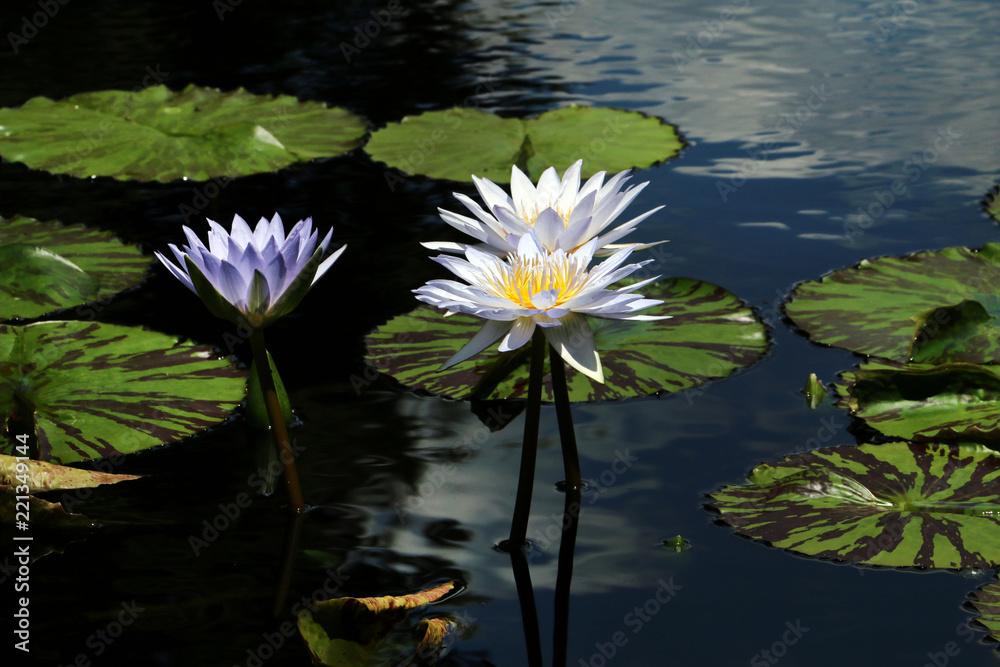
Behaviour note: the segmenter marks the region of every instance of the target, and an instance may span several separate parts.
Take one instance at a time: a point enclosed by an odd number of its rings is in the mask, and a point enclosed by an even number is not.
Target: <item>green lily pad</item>
[[[472,174],[500,183],[509,183],[512,165],[516,165],[535,181],[547,167],[553,166],[561,173],[578,159],[584,159],[582,175],[588,177],[599,171],[615,172],[635,167],[647,167],[677,155],[684,145],[675,128],[661,119],[626,110],[575,105],[546,112],[534,119],[503,118],[480,110],[460,108],[429,112],[404,119],[375,132],[364,149],[374,158],[406,173],[467,182]]]
[[[60,321],[18,326],[0,325],[0,409],[5,414],[33,408],[39,459],[60,464],[134,452],[174,441],[221,422],[245,396],[246,375],[224,360],[215,359],[210,347],[178,342],[175,337],[138,328],[92,322]]]
[[[300,613],[297,620],[299,631],[307,643],[315,664],[337,667],[352,667],[373,664],[409,664],[400,661],[405,655],[389,660],[375,660],[376,653],[392,634],[395,627],[405,619],[408,611],[438,600],[454,588],[454,583],[449,582],[410,595],[361,598],[338,598],[318,602],[311,611],[307,610]],[[443,640],[446,634],[437,622],[433,627],[426,627],[419,646],[433,646],[436,639]],[[411,642],[407,642],[411,653],[414,648]],[[392,646],[390,652],[396,653],[396,647]]]
[[[820,280],[802,283],[796,287],[785,307],[787,315],[814,341],[892,360],[932,363],[963,362],[978,364],[1000,362],[1000,244],[990,243],[978,251],[958,247],[897,257],[886,257],[862,261],[858,266],[833,272]]]
[[[190,85],[178,93],[160,85],[137,91],[108,90],[84,93],[56,101],[43,97],[32,98],[19,108],[0,108],[0,154],[9,161],[23,162],[31,168],[80,177],[110,176],[118,179],[167,182],[183,178],[200,181],[218,177],[234,177],[277,170],[296,162],[339,155],[358,146],[366,132],[366,121],[344,110],[288,96],[253,95],[241,88],[230,92]]]
[[[642,288],[644,297],[665,300],[661,305],[644,310],[643,314],[673,316],[665,321],[642,322],[589,318],[604,371],[605,384],[596,383],[572,368],[566,368],[570,401],[610,400],[686,390],[712,379],[727,377],[737,370],[754,364],[766,351],[769,345],[765,326],[738,297],[716,285],[684,278],[672,278]],[[493,346],[465,362],[440,372],[437,368],[457,352],[482,326],[483,320],[470,315],[457,314],[446,318],[440,310],[423,305],[382,325],[367,336],[367,363],[406,386],[457,399],[495,399],[526,398],[531,344],[507,353],[498,353]],[[543,400],[552,400],[547,358]]]
[[[967,602],[979,613],[976,619],[989,633],[988,638],[994,642],[1000,642],[1000,581],[994,581],[982,586],[971,594],[971,599]]]
[[[887,435],[913,440],[972,439],[1000,440],[1000,365],[980,365],[956,363],[938,365],[869,363],[859,366],[857,371],[842,373],[843,384],[835,384],[835,390],[840,397],[839,406],[850,408],[853,416],[862,419],[873,428]]]
[[[0,218],[0,319],[33,318],[55,310],[107,299],[113,294],[139,284],[143,279],[151,261],[134,246],[123,244],[111,233],[78,225],[65,226],[55,221],[43,223],[28,217],[16,216],[10,219]]]
[[[740,534],[806,555],[882,566],[936,568],[992,568],[1000,564],[1000,454],[982,445],[901,442],[876,445],[844,446],[821,449],[790,456],[775,464],[761,464],[750,473],[748,486],[728,486],[710,495],[712,508]]]

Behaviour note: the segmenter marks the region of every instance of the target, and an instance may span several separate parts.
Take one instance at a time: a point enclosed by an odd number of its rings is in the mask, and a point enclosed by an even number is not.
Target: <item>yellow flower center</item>
[[[558,252],[545,258],[538,257],[528,258],[513,255],[509,256],[509,265],[500,266],[493,270],[484,271],[485,285],[496,296],[507,299],[525,308],[539,308],[531,302],[531,295],[544,291],[557,290],[556,300],[552,307],[556,307],[575,297],[586,287],[588,275],[586,263],[563,252]]]

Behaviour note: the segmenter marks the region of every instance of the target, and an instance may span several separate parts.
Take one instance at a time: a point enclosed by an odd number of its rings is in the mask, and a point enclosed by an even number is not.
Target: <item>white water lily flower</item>
[[[262,217],[253,231],[239,215],[234,215],[231,232],[209,219],[208,248],[189,227],[182,227],[189,243],[181,251],[175,244],[168,244],[179,265],[174,264],[159,252],[154,253],[171,273],[200,297],[212,313],[219,317],[255,327],[263,327],[295,308],[315,281],[325,273],[345,249],[345,245],[323,260],[323,256],[331,239],[332,228],[317,246],[318,232],[312,230],[312,218],[297,222],[286,237],[280,216],[276,212],[271,221]]]
[[[659,276],[615,290],[604,289],[652,260],[621,266],[633,250],[624,247],[596,266],[587,270],[600,241],[596,237],[571,253],[560,249],[551,253],[544,247],[534,231],[530,230],[520,237],[517,251],[506,260],[474,248],[465,250],[466,259],[443,255],[433,258],[468,283],[451,280],[432,280],[414,292],[419,300],[446,310],[445,316],[460,312],[475,315],[487,320],[481,330],[457,353],[442,365],[444,369],[466,360],[502,338],[499,351],[518,349],[530,340],[537,326],[543,327],[545,336],[566,362],[598,383],[604,381],[601,363],[587,316],[629,320],[661,320],[670,316],[637,315],[638,311],[664,302],[633,293]]]
[[[561,180],[553,166],[546,169],[539,179],[537,187],[514,165],[511,171],[511,195],[485,178],[472,177],[482,199],[486,205],[485,209],[466,195],[454,193],[455,197],[473,213],[476,219],[439,208],[440,215],[445,222],[482,242],[480,249],[502,256],[517,250],[520,238],[529,230],[534,230],[543,247],[550,252],[558,250],[571,252],[597,237],[597,255],[608,255],[622,247],[646,248],[656,244],[614,244],[621,238],[633,230],[637,224],[663,207],[656,207],[610,230],[605,231],[645,187],[648,182],[620,190],[629,177],[629,170],[620,172],[604,183],[606,172],[598,172],[580,187],[582,160],[578,160],[566,170]],[[443,252],[464,253],[469,244],[445,242],[426,242],[425,247]]]

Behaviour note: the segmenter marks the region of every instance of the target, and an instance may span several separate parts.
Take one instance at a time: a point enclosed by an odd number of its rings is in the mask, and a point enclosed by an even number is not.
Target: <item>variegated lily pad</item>
[[[749,475],[750,483],[743,486],[727,486],[711,495],[711,506],[740,534],[806,555],[873,565],[940,568],[995,567],[1000,563],[1000,454],[982,445],[896,442],[888,444],[832,447],[790,456],[777,463],[758,465]]]
[[[354,667],[360,665],[384,665],[411,664],[407,656],[419,650],[421,656],[430,655],[448,634],[448,625],[444,620],[422,625],[423,634],[416,648],[409,636],[403,642],[392,642],[390,638],[396,626],[406,619],[409,610],[415,609],[440,599],[454,588],[452,581],[447,583],[408,595],[361,598],[337,598],[317,603],[311,611],[307,610],[300,613],[297,620],[299,630],[306,642],[316,664],[332,667]]]
[[[201,181],[216,177],[234,177],[280,169],[296,162],[339,155],[360,145],[367,128],[364,120],[342,109],[286,96],[253,95],[242,88],[228,92],[190,85],[178,93],[158,85],[135,92],[119,90],[89,92],[56,101],[43,97],[32,98],[20,107],[0,109],[0,154],[8,161],[23,162],[32,168],[80,177],[109,176],[122,180],[169,181],[184,178]]]
[[[1000,642],[1000,582],[994,581],[982,586],[971,594],[971,598],[968,602],[978,613],[976,620],[988,630],[990,639],[996,642]]]
[[[405,119],[374,132],[365,149],[373,158],[406,173],[467,182],[472,174],[500,183],[509,183],[512,165],[516,165],[535,181],[547,167],[553,166],[561,173],[577,160],[584,159],[582,175],[586,178],[599,171],[615,172],[635,167],[646,167],[677,155],[684,145],[675,128],[661,119],[626,110],[576,105],[546,112],[534,119],[505,118],[474,109],[458,108],[429,112]]]
[[[54,221],[43,223],[29,217],[16,216],[10,219],[0,218],[0,319],[33,318],[55,310],[101,300],[141,282],[151,262],[137,247],[120,243],[112,233],[76,225],[66,226]]]
[[[737,533],[806,555],[882,566],[936,568],[992,568],[1000,564],[1000,454],[979,444],[899,443],[841,446],[792,455],[778,463],[760,465],[751,472],[748,486],[727,486],[711,495],[711,505]]]
[[[684,278],[673,278],[644,287],[642,294],[665,302],[642,312],[649,315],[671,315],[671,319],[652,322],[635,322],[589,317],[604,371],[605,384],[596,383],[574,369],[566,368],[570,401],[610,400],[685,390],[710,380],[726,377],[737,370],[752,365],[767,351],[768,341],[765,326],[739,298],[719,286]],[[530,343],[515,351],[500,354],[493,346],[467,361],[443,371],[437,370],[482,327],[483,320],[470,315],[457,314],[446,318],[439,309],[422,306],[383,325],[367,336],[367,362],[407,386],[454,398],[502,399],[527,397]],[[547,361],[544,400],[552,400]]]
[[[223,420],[245,396],[246,376],[226,361],[216,359],[209,347],[180,342],[174,337],[134,327],[75,321],[58,321],[19,326],[0,326],[0,410],[25,418],[33,411],[40,460],[65,463],[133,452],[184,438]]]
[[[862,261],[858,266],[833,272],[820,280],[802,283],[795,288],[785,308],[789,317],[816,342],[903,362],[935,363],[962,362],[979,364],[1000,362],[1000,244],[990,243],[978,251],[958,247],[897,257],[886,257]]]
[[[864,420],[871,427],[887,435],[913,440],[976,439],[1000,440],[1000,365],[980,365],[956,363],[938,365],[918,364],[868,363],[859,366],[858,370],[841,374],[843,384],[835,384],[835,390],[840,397],[839,405],[849,408],[854,416]]]

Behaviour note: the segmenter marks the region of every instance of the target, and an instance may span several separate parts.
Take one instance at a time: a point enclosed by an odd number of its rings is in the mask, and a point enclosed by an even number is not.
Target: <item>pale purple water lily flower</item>
[[[605,289],[611,284],[629,275],[652,260],[621,266],[634,249],[630,247],[620,249],[598,265],[587,270],[600,241],[593,237],[578,249],[570,252],[560,249],[549,253],[534,230],[528,230],[519,237],[517,250],[505,260],[473,247],[465,249],[465,259],[444,255],[433,258],[466,282],[434,279],[414,291],[419,300],[446,310],[446,316],[458,313],[473,314],[486,320],[475,336],[440,368],[445,369],[468,359],[502,338],[498,351],[516,350],[530,340],[537,326],[542,327],[546,338],[569,365],[598,382],[604,382],[603,370],[587,316],[615,319],[653,321],[671,317],[635,314],[641,310],[661,304],[663,300],[647,299],[633,292],[656,280],[658,276],[615,290]]]
[[[199,296],[213,314],[219,317],[257,328],[265,326],[295,308],[313,283],[323,275],[342,253],[346,245],[322,260],[331,238],[332,230],[317,244],[318,232],[313,230],[311,217],[300,221],[286,234],[280,217],[276,212],[271,221],[262,217],[253,231],[240,215],[235,215],[230,233],[213,220],[208,220],[210,228],[207,247],[189,227],[182,227],[189,244],[181,250],[175,244],[168,244],[178,263],[174,264],[158,251],[154,253],[172,274]]]
[[[625,244],[614,243],[630,232],[642,221],[663,207],[659,206],[627,221],[611,230],[605,231],[645,187],[647,182],[620,190],[629,178],[629,170],[623,171],[604,182],[606,171],[595,174],[581,186],[582,160],[578,160],[566,170],[561,179],[552,166],[543,172],[536,187],[516,165],[511,169],[510,195],[488,179],[472,177],[486,208],[460,192],[453,195],[476,217],[465,216],[439,208],[440,215],[445,222],[480,241],[479,249],[502,256],[517,251],[520,238],[530,230],[534,230],[542,246],[551,253],[559,249],[570,253],[597,237],[596,255],[609,255],[623,247],[642,249],[664,242]],[[424,246],[432,250],[462,254],[470,244],[447,242],[424,242]]]

